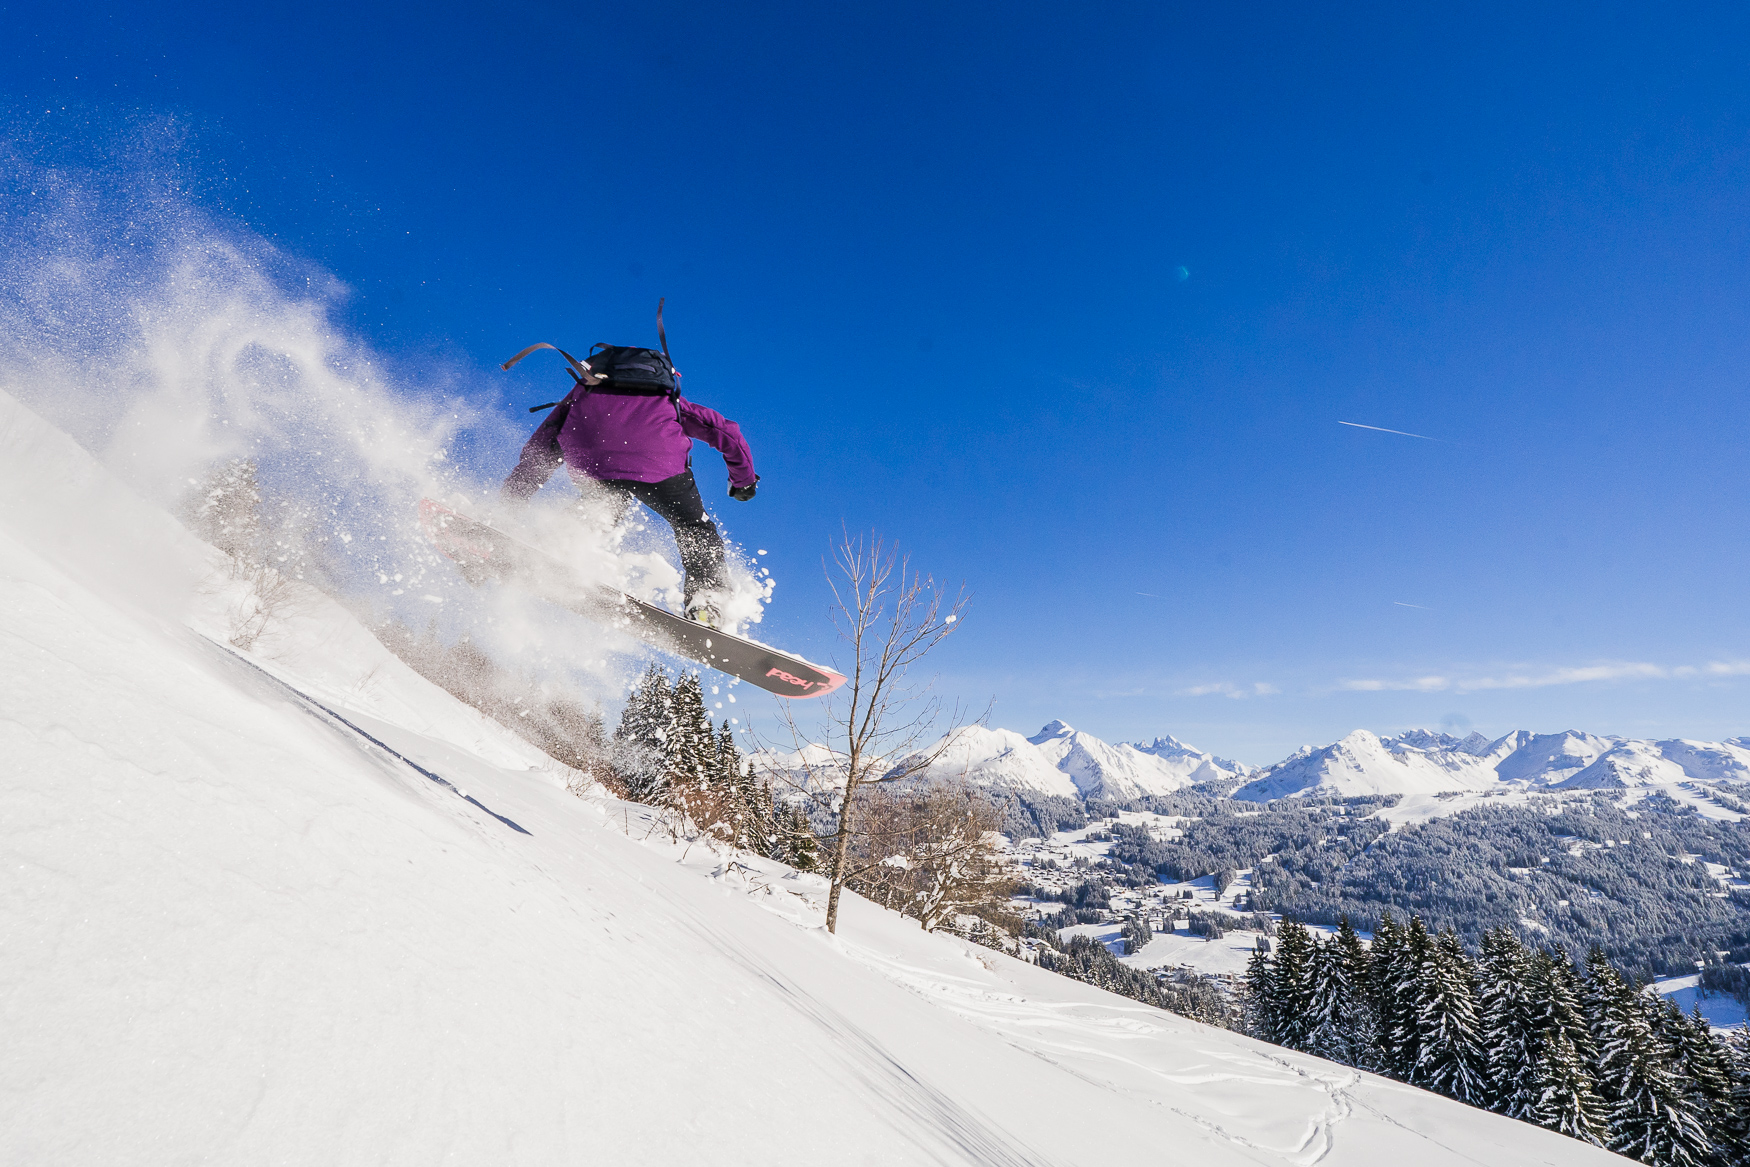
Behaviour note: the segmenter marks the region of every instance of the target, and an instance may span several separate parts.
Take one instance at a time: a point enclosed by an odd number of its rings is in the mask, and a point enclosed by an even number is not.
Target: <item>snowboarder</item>
[[[753,499],[758,481],[749,447],[736,422],[682,397],[664,338],[663,351],[601,345],[583,363],[549,344],[532,345],[502,366],[507,369],[537,348],[554,348],[568,361],[576,384],[525,444],[518,464],[502,485],[505,498],[524,501],[542,487],[562,462],[580,488],[605,490],[612,501],[616,522],[637,502],[647,506],[672,526],[684,573],[684,608],[686,617],[717,628],[721,620],[717,597],[723,585],[724,548],[721,536],[705,509],[691,467],[692,440],[704,440],[723,455],[728,471],[730,497],[742,502]]]

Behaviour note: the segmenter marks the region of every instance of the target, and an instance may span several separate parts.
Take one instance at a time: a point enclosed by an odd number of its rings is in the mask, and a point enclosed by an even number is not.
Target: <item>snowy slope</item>
[[[1247,775],[1255,768],[1198,749],[1167,735],[1155,739],[1149,743],[1138,742],[1129,744],[1136,750],[1166,762],[1176,773],[1181,773],[1192,783],[1220,780]]]
[[[1306,750],[1270,768],[1235,792],[1235,798],[1261,801],[1297,795],[1314,794],[1347,797],[1384,794],[1427,794],[1457,790],[1479,790],[1496,781],[1492,769],[1483,758],[1459,751],[1419,749],[1388,738],[1383,740],[1367,730],[1357,730],[1327,748]]]
[[[1015,791],[1024,794],[1077,798],[1080,792],[1073,778],[1062,771],[1028,739],[1013,731],[974,725],[960,729],[928,772],[928,777],[939,780],[960,780],[995,789]]]
[[[1719,743],[1710,743],[1681,739],[1654,742],[1662,758],[1679,766],[1687,777],[1707,781],[1750,781],[1750,741],[1741,738]]]
[[[0,963],[0,1161],[11,1163],[760,1163],[1102,1164],[1159,1159],[1208,1164],[1582,1164],[1620,1161],[1574,1142],[1397,1084],[1193,1024],[913,926],[852,898],[839,937],[820,929],[819,882],[764,863],[670,842],[643,809],[567,791],[574,776],[404,669],[342,610],[311,594],[247,662],[196,632],[220,632],[232,585],[214,581],[212,553],[118,487],[67,441],[0,396],[0,920],[7,953]],[[415,768],[273,680],[287,679]]]
[[[1493,760],[1497,777],[1504,782],[1521,782],[1531,785],[1556,785],[1563,782],[1607,752],[1617,740],[1575,731],[1552,734],[1532,734],[1526,731],[1515,731],[1489,744],[1484,754]]]
[[[1074,729],[1061,721],[1051,721],[1029,740],[1051,764],[1070,778],[1082,798],[1130,799],[1166,793],[1218,776],[1211,765],[1200,755],[1194,755],[1197,765],[1185,766],[1183,758],[1166,759],[1145,753],[1128,744],[1111,745],[1091,735]],[[1209,778],[1192,776],[1201,772]]]
[[[1157,739],[1158,755],[1130,744],[1114,745],[1054,720],[1029,739],[1009,730],[974,727],[962,731],[928,775],[937,780],[960,780],[1034,796],[1124,800],[1169,793],[1193,784],[1234,776],[1240,767],[1169,739]]]
[[[1679,758],[1667,757],[1662,747],[1665,743],[1630,740],[1616,743],[1594,761],[1559,784],[1559,789],[1607,789],[1655,786],[1679,783],[1693,776]],[[1678,757],[1693,761],[1699,755],[1694,751],[1686,751]],[[1707,764],[1707,770],[1725,769]]]

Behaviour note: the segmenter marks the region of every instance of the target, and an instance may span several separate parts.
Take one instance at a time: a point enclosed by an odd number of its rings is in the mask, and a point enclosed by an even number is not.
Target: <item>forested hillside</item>
[[[1696,962],[1750,961],[1750,887],[1737,877],[1750,867],[1750,823],[1703,816],[1692,807],[1655,793],[1625,808],[1619,791],[1533,797],[1516,805],[1482,807],[1393,830],[1378,814],[1392,799],[1281,800],[1262,806],[1190,793],[1148,801],[1148,810],[1184,816],[1176,838],[1162,838],[1141,828],[1114,824],[1108,858],[1088,870],[1089,879],[1122,884],[1215,875],[1220,883],[1239,870],[1251,869],[1252,909],[1332,925],[1346,914],[1363,931],[1374,930],[1385,912],[1421,916],[1434,930],[1451,929],[1472,946],[1491,928],[1505,927],[1530,944],[1553,944],[1577,957],[1598,944],[1612,961],[1639,976],[1695,970]]]

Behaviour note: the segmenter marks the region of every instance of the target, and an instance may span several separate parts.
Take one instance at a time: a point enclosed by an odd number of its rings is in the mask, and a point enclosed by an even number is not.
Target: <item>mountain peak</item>
[[[1031,744],[1040,745],[1052,739],[1071,736],[1076,733],[1073,727],[1061,720],[1054,719],[1041,728],[1038,733],[1027,739]]]

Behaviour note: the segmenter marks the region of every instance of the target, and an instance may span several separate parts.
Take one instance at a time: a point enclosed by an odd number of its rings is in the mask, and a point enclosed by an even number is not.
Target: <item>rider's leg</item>
[[[686,603],[690,609],[697,593],[720,589],[723,585],[724,548],[720,534],[707,513],[690,469],[654,484],[619,479],[603,483],[616,492],[634,497],[667,521],[673,529],[685,577],[684,591]]]

